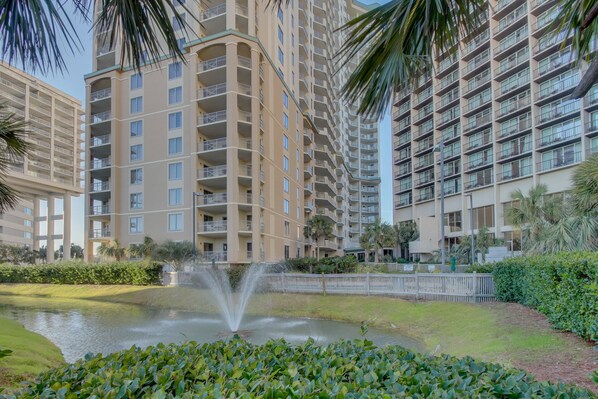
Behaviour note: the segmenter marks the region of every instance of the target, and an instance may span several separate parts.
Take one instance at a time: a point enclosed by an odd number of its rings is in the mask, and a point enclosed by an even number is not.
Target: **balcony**
[[[212,18],[214,18],[218,16],[226,14],[226,3],[222,3],[213,7],[200,12],[200,21],[203,22]]]
[[[98,239],[107,238],[111,237],[111,231],[109,227],[105,227],[107,228],[93,229],[90,232],[90,239]]]
[[[520,52],[515,54],[517,56],[510,57],[502,60],[499,66],[495,69],[494,73],[497,80],[501,80],[505,77],[507,73],[512,73],[520,71],[523,67],[527,66],[529,59],[529,53],[526,48],[524,53]]]
[[[486,70],[481,73],[468,80],[467,86],[464,91],[464,97],[470,96],[480,91],[480,89],[485,86],[486,83],[490,82],[491,78],[490,70]]]
[[[466,133],[471,132],[486,125],[492,121],[491,114],[492,113],[488,112],[484,114],[477,117],[476,116],[469,118],[470,121],[466,124],[465,124],[463,128],[463,132]]]
[[[528,40],[528,28],[526,24],[515,32],[508,36],[504,39],[500,41],[494,52],[495,58],[504,58],[505,55],[513,51]]]
[[[475,72],[480,72],[480,69],[490,61],[490,54],[489,50],[486,50],[480,54],[470,61],[469,61],[467,65],[462,71],[463,79]]]
[[[90,124],[96,124],[108,121],[111,119],[111,112],[109,111],[105,111],[100,113],[92,114],[90,116]]]
[[[201,260],[202,259],[208,261],[222,262],[226,262],[228,258],[227,255],[227,251],[204,251],[198,254]]]
[[[564,79],[556,82],[550,85],[542,85],[539,92],[537,96],[537,101],[548,101],[552,98],[565,95],[572,91],[578,84],[580,79],[579,74],[575,74]]]
[[[567,31],[563,31],[553,36],[552,34],[544,36],[539,39],[537,44],[534,48],[534,56],[539,56],[545,52],[562,43],[567,39]]]
[[[414,156],[422,153],[426,151],[430,151],[434,147],[434,143],[433,140],[429,140],[427,139],[423,141],[415,148],[414,152]]]
[[[434,173],[429,173],[415,180],[414,183],[415,188],[419,188],[426,185],[433,184],[434,182]]]
[[[546,148],[554,146],[559,146],[567,142],[579,139],[581,136],[581,127],[575,127],[565,130],[561,130],[549,135],[545,135],[541,137],[537,140],[537,144],[538,148]]]
[[[489,130],[484,131],[481,135],[477,134],[469,137],[469,141],[467,143],[465,147],[465,151],[473,151],[471,150],[482,148],[492,143],[492,133],[491,129],[487,129]]]
[[[100,90],[92,91],[90,97],[90,102],[94,102],[109,98],[111,97],[111,90],[110,88],[106,88]]]
[[[197,68],[197,73],[199,74],[213,70],[219,68],[226,66],[227,61],[226,60],[226,56],[224,55],[207,60],[199,62]]]
[[[90,143],[90,147],[94,147],[106,145],[110,144],[110,140],[111,136],[110,134],[106,134],[104,135],[91,137]]]
[[[198,232],[205,233],[219,233],[227,231],[227,220],[221,220],[217,221],[206,221],[198,224]]]
[[[109,181],[102,181],[100,182],[92,183],[90,186],[90,192],[94,193],[95,192],[100,192],[109,191],[110,189],[110,185]]]
[[[488,43],[490,35],[488,29],[485,29],[483,32],[475,37],[470,41],[467,44],[464,55],[464,59],[469,56],[471,56],[484,45]]]
[[[519,111],[526,109],[530,106],[531,102],[531,97],[528,93],[525,97],[521,98],[521,97],[515,98],[515,102],[510,99],[505,101],[500,104],[500,108],[496,112],[496,119],[503,119]]]
[[[198,152],[206,152],[213,151],[226,148],[227,146],[227,141],[226,136],[222,138],[208,140],[198,143]]]
[[[493,158],[491,154],[490,155],[469,161],[464,166],[464,170],[467,172],[481,168],[486,167],[484,166],[492,165],[493,161]],[[470,158],[472,158],[471,155]]]
[[[570,47],[566,49],[559,52],[559,57],[554,59],[551,55],[549,60],[545,59],[539,62],[539,66],[534,72],[535,77],[539,78],[547,76],[552,76],[560,71],[564,67],[568,66],[576,60],[577,58],[576,52],[573,52]]]
[[[467,183],[465,189],[467,190],[471,190],[480,188],[493,184],[493,180],[490,174],[490,178],[486,177],[481,179],[477,179],[471,180]]]
[[[460,71],[456,70],[441,79],[440,83],[436,85],[435,90],[436,88],[436,95],[441,95],[447,90],[451,87],[457,82],[459,81],[459,72]]]
[[[197,93],[197,97],[198,99],[202,99],[212,97],[226,93],[227,89],[227,84],[225,83],[221,83],[209,86],[198,89]]]
[[[432,200],[434,199],[434,192],[428,190],[418,194],[416,197],[416,202],[422,202]]]
[[[527,131],[531,128],[531,117],[527,117],[529,118],[519,120],[516,124],[502,128],[497,132],[500,139],[503,139],[515,136],[519,134],[523,133]]]
[[[527,21],[523,18],[527,16],[527,4],[525,3],[504,17],[499,21],[498,26],[495,27],[494,32],[495,40],[499,40],[514,29],[520,26]]]
[[[429,123],[424,125],[419,126],[415,133],[415,138],[418,139],[423,137],[433,132],[434,128],[433,123]]]
[[[579,100],[572,100],[553,107],[549,110],[541,113],[537,118],[537,125],[553,122],[572,116],[579,112]]]
[[[109,205],[97,205],[90,208],[90,216],[99,216],[106,215],[110,213],[110,209]]]
[[[539,162],[539,170],[543,172],[554,169],[570,166],[581,162],[581,151],[575,151],[577,152],[567,153],[562,156],[549,159]]]
[[[198,177],[198,180],[203,179],[211,179],[226,176],[227,172],[227,168],[226,165],[218,165],[220,166],[206,167],[198,169],[197,173]]]
[[[525,165],[527,166],[512,168],[512,170],[505,170],[499,173],[497,177],[499,181],[507,181],[512,180],[523,177],[531,176],[532,172],[532,165]]]
[[[200,115],[198,116],[197,120],[198,126],[205,125],[213,124],[216,123],[226,121],[227,115],[227,111],[225,110],[219,110],[221,111],[217,111]]]
[[[90,169],[94,170],[97,169],[101,169],[106,168],[111,166],[111,162],[110,157],[106,157],[108,158],[100,158],[92,159],[91,162]]]
[[[531,150],[531,143],[528,142],[522,146],[520,145],[515,146],[511,146],[511,148],[504,148],[507,146],[503,146],[503,148],[498,155],[499,162],[501,161],[524,155],[529,154]]]
[[[495,92],[495,99],[503,98],[507,95],[516,93],[520,89],[529,87],[530,78],[528,73],[525,70],[519,73],[519,77],[516,79],[512,79],[510,78],[501,82],[500,86]]]

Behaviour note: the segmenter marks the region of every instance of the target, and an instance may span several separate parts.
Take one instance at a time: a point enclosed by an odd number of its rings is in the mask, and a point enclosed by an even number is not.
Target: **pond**
[[[52,299],[0,296],[0,315],[18,321],[29,330],[43,335],[60,348],[67,362],[73,362],[89,353],[99,353],[106,354],[129,348],[134,345],[144,347],[160,343],[179,343],[187,341],[210,342],[227,337],[225,324],[218,315],[99,302],[70,300],[66,301]],[[291,343],[301,343],[311,337],[319,343],[324,344],[341,339],[353,339],[361,337],[359,324],[355,324],[323,320],[292,318],[245,316],[241,326],[243,335],[248,341],[259,344],[271,339],[283,338]],[[421,346],[417,341],[389,330],[368,327],[366,338],[381,346],[392,344],[401,345],[418,351]]]

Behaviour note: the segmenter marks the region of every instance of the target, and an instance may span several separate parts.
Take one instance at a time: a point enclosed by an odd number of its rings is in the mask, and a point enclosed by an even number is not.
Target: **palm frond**
[[[344,65],[352,61],[361,59],[358,66],[351,74],[341,92],[350,103],[358,105],[358,112],[371,117],[381,117],[390,105],[392,97],[401,85],[412,84],[419,75],[431,68],[434,49],[441,50],[455,49],[460,35],[467,35],[475,30],[487,8],[487,2],[480,0],[393,0],[361,15],[350,21],[341,28],[341,33],[348,35],[337,56]]]
[[[572,176],[573,190],[572,201],[576,212],[581,215],[588,214],[598,215],[598,154],[595,154],[579,165]]]
[[[139,70],[142,65],[149,61],[145,58],[156,60],[166,55],[184,61],[183,51],[179,46],[173,22],[177,23],[185,34],[191,29],[186,17],[196,19],[184,3],[179,5],[185,10],[185,17],[176,9],[175,1],[151,0],[103,0],[95,24],[95,30],[101,33],[99,45],[107,45],[112,49],[118,42],[121,46],[120,61],[122,65],[128,64]]]
[[[67,66],[64,59],[64,51],[73,52],[81,49],[81,44],[64,1],[46,0],[33,0],[23,1],[13,0],[0,2],[0,40],[3,58],[10,64],[17,63],[35,72],[47,73],[55,70],[64,71]],[[86,17],[91,0],[73,0],[76,13],[82,16]]]

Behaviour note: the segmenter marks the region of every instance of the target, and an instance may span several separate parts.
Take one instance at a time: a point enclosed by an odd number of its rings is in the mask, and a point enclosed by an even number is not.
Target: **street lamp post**
[[[193,250],[192,254],[194,259],[196,259],[197,254],[196,241],[196,208],[197,204],[196,202],[196,198],[202,195],[201,193],[193,192],[192,193],[192,231],[193,236],[192,238]]]
[[[475,262],[475,242],[474,235],[473,214],[473,195],[472,193],[468,193],[464,196],[469,197],[470,207],[470,218],[471,240],[471,261],[472,267]]]
[[[307,231],[308,245],[308,257],[311,257],[311,227],[309,221],[309,216],[311,213],[311,209],[309,208],[306,209],[307,219],[306,223],[307,227]]]
[[[439,152],[440,156],[440,184],[441,218],[441,266],[443,271],[446,264],[445,232],[445,221],[444,198],[444,141],[442,141],[434,148],[434,152]]]

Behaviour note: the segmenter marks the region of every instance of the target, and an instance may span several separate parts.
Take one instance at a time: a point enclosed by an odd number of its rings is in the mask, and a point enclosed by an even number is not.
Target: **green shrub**
[[[232,290],[236,290],[240,285],[242,280],[245,273],[249,268],[248,266],[240,265],[235,265],[237,266],[232,266],[227,269],[226,270]]]
[[[495,264],[494,263],[490,263],[480,264],[477,263],[473,265],[470,265],[466,268],[464,272],[467,273],[477,272],[478,273],[492,273]]]
[[[287,270],[292,271],[307,273],[314,270],[318,262],[317,262],[316,258],[310,257],[301,258],[287,259],[286,264]]]
[[[355,272],[360,274],[369,273],[388,273],[388,264],[384,263],[359,263],[356,268]]]
[[[144,262],[121,262],[99,263],[63,262],[62,263],[25,266],[17,266],[9,264],[0,264],[0,283],[25,283],[48,284],[84,284],[107,285],[160,285],[162,267],[159,263],[148,264]]]
[[[358,263],[357,259],[352,255],[344,255],[346,256],[338,257],[340,256],[326,257],[321,259],[316,267],[315,273],[324,273],[328,274],[339,273],[353,273],[356,271]]]
[[[546,398],[550,397],[571,398],[593,398],[592,394],[585,389],[568,385],[537,382],[532,376],[520,370],[506,369],[496,364],[478,362],[469,357],[460,359],[448,356],[439,357],[411,352],[399,346],[375,347],[368,341],[342,341],[326,346],[318,346],[312,339],[300,346],[291,345],[282,340],[272,340],[263,345],[253,345],[239,339],[199,345],[191,341],[182,345],[162,344],[144,349],[135,347],[105,357],[88,355],[86,359],[42,374],[10,398],[44,397],[149,398],[380,398],[402,397],[417,398]]]
[[[495,288],[495,294],[498,300],[509,302],[516,302],[536,309],[545,315],[558,329],[570,331],[588,340],[598,341],[598,252],[577,252],[543,256],[511,258],[498,263],[494,266],[493,273]]]

